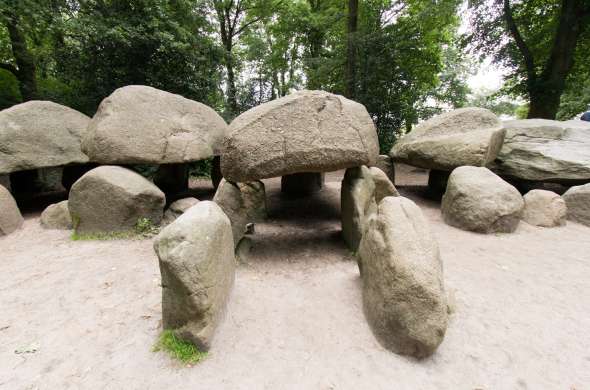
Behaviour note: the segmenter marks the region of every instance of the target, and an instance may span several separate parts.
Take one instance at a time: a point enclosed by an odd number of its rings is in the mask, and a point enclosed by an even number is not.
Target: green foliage
[[[590,76],[586,80],[572,80],[570,87],[562,96],[561,101],[560,108],[557,114],[557,119],[560,120],[578,119],[581,114],[589,110],[590,102]]]
[[[522,106],[504,96],[500,91],[494,91],[483,89],[482,90],[476,91],[470,97],[466,105],[471,106],[489,109],[497,115],[514,116],[516,115],[516,110]]]
[[[154,352],[163,351],[168,352],[170,356],[181,361],[183,363],[192,365],[198,363],[207,357],[207,352],[202,352],[193,344],[177,337],[175,333],[171,330],[164,330],[160,336],[156,344],[153,349]]]
[[[197,178],[211,178],[211,171],[213,162],[213,158],[208,159],[200,160],[195,162],[189,163],[189,176]]]

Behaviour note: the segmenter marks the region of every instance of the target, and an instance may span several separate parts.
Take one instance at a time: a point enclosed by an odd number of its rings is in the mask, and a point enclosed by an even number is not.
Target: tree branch
[[[529,81],[533,81],[536,77],[535,67],[534,60],[533,56],[530,50],[519,31],[517,26],[513,18],[512,11],[510,5],[509,0],[504,0],[504,14],[508,29],[510,33],[514,39],[517,46],[523,57]]]

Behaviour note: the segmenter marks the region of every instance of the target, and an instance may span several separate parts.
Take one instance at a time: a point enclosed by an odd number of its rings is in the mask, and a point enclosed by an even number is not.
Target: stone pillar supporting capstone
[[[324,173],[318,172],[303,172],[282,176],[281,181],[281,192],[285,194],[299,196],[306,196],[318,192],[323,188],[324,182]]]

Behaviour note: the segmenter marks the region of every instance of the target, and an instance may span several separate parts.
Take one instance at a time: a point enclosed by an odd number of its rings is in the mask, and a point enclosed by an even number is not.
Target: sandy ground
[[[27,215],[24,229],[0,240],[0,389],[458,389],[590,389],[590,228],[569,222],[564,228],[544,229],[521,224],[516,234],[484,236],[461,231],[442,224],[438,203],[421,197],[426,178],[424,172],[403,166],[396,181],[402,193],[414,199],[426,214],[439,241],[444,264],[447,289],[454,298],[456,308],[443,343],[433,357],[420,362],[390,353],[376,342],[362,314],[360,283],[356,264],[339,237],[339,174],[329,174],[327,188],[318,196],[302,200],[281,199],[277,180],[266,181],[272,218],[256,227],[252,250],[238,269],[236,283],[226,316],[207,359],[195,367],[184,367],[163,353],[151,352],[161,326],[159,271],[151,241],[72,242],[68,232],[42,230],[36,213]],[[32,353],[14,353],[23,349],[37,349]]]

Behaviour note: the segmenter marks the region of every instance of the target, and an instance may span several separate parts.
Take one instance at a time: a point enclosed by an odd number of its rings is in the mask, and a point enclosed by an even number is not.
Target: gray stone
[[[401,197],[386,197],[379,204],[377,213],[370,215],[359,249],[361,268],[364,312],[371,327],[377,338],[384,347],[400,354],[421,358],[431,355],[443,340],[447,328],[448,318],[446,295],[444,290],[442,264],[437,243],[421,211],[411,200]]]
[[[235,278],[235,264],[233,240],[230,221],[218,205],[209,201],[203,201],[192,207],[172,223],[163,229],[155,239],[154,248],[159,260],[162,289],[162,320],[164,329],[171,329],[180,338],[194,343],[204,352],[210,348],[215,331],[223,317]]]
[[[466,165],[477,166],[485,166],[494,161],[502,145],[505,131],[499,119],[488,109],[470,107],[458,109],[438,115],[417,125],[414,129],[399,140],[393,147],[390,154],[394,161],[423,168],[450,171],[457,167]]]
[[[223,140],[227,134],[228,127],[224,120],[210,107],[192,100],[147,86],[129,86],[118,89],[103,100],[89,126],[88,131],[81,146],[93,162],[108,164],[166,164],[183,163],[205,159],[219,154]]]
[[[374,165],[376,167],[382,170],[387,176],[391,182],[395,185],[395,167],[393,161],[391,157],[387,155],[379,155]]]
[[[170,204],[169,208],[165,211],[164,216],[162,222],[163,225],[167,225],[171,223],[184,213],[190,208],[195,205],[200,201],[193,197],[188,197],[177,200]]]
[[[530,191],[523,197],[525,204],[523,215],[523,220],[528,223],[535,226],[548,227],[561,226],[566,223],[567,213],[567,207],[565,202],[562,197],[555,193],[550,191],[536,189]]]
[[[504,142],[497,159],[491,167],[496,173],[502,176],[518,179],[537,182],[551,182],[569,184],[582,184],[590,181],[590,123],[576,120],[563,122],[541,119],[528,119],[503,122],[506,129],[506,134]]]
[[[343,239],[350,250],[356,252],[360,243],[367,218],[372,213],[376,211],[377,204],[375,198],[375,193],[376,187],[370,170],[365,166],[361,166],[347,169],[341,187],[341,222]]]
[[[49,167],[63,166],[69,164],[86,163],[88,158],[81,150],[81,138],[86,131],[90,118],[79,112],[64,106],[48,101],[31,101],[0,111],[0,166],[0,174]]]
[[[378,141],[374,123],[363,105],[340,96],[321,91],[300,91],[287,96],[255,107],[237,117],[230,125],[230,136],[225,140],[221,161],[222,174],[228,181],[245,182],[303,172],[326,172],[365,164],[373,166],[378,154]]]
[[[234,241],[236,247],[246,232],[246,228],[248,223],[259,221],[267,217],[267,213],[265,187],[261,181],[257,181],[246,183],[233,183],[222,179],[213,199],[221,208],[229,218],[231,222]]]
[[[374,194],[377,205],[384,197],[391,196],[401,196],[397,190],[394,185],[385,173],[380,168],[374,167],[370,167],[369,171],[375,184],[375,192]]]
[[[320,191],[324,185],[324,174],[316,172],[305,172],[301,173],[298,173],[282,176],[281,181],[281,192],[289,195],[302,196],[309,195]]]
[[[585,225],[590,227],[590,183],[584,185],[572,187],[562,196],[566,203],[568,219]]]
[[[48,206],[42,213],[40,219],[40,223],[43,228],[50,229],[55,229],[68,230],[72,229],[72,221],[69,210],[68,205],[68,201],[66,200]]]
[[[152,183],[140,175],[128,169],[116,166],[101,166],[90,171],[81,177],[71,188],[68,205],[75,230],[79,233],[122,232],[133,230],[139,220],[148,219],[154,224],[159,224],[162,218],[165,201],[165,195]]]
[[[10,192],[3,186],[0,186],[0,236],[8,235],[20,228],[23,224],[24,220],[16,203]]]
[[[442,199],[441,211],[444,221],[448,224],[462,229],[481,233],[512,232],[516,229],[521,218],[524,206],[524,201],[518,190],[485,167],[464,166],[454,169],[449,178],[446,191]]]

